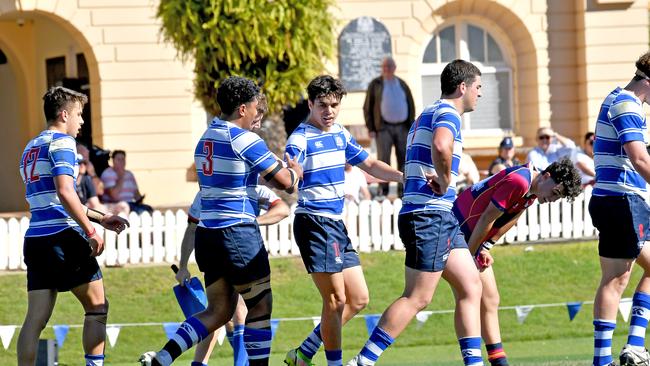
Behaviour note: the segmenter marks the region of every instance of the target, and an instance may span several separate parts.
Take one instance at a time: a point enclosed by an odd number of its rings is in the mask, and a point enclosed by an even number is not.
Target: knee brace
[[[270,276],[256,281],[238,290],[242,297],[248,309],[250,315],[246,319],[246,326],[253,328],[266,328],[270,327],[271,308],[270,304],[264,304],[263,301],[267,296],[271,294]]]
[[[85,315],[85,319],[89,321],[94,321],[101,324],[105,326],[107,322],[107,312],[86,312]]]

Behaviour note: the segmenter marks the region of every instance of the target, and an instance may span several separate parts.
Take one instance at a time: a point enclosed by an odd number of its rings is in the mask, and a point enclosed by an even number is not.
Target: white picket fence
[[[154,211],[153,215],[131,213],[128,219],[132,226],[120,235],[104,230],[97,225],[98,232],[105,236],[105,251],[98,258],[99,263],[106,266],[119,266],[127,264],[164,263],[177,263],[180,257],[180,244],[187,225],[187,215],[185,211],[179,210],[175,212],[169,210],[164,212]],[[587,210],[591,189],[589,188],[571,204],[564,200],[548,204],[534,204],[520,218],[516,226],[508,232],[500,242],[511,243],[521,243],[535,241],[588,239],[596,235]],[[361,252],[403,250],[404,246],[399,237],[397,229],[397,219],[401,204],[401,200],[392,201],[362,201],[359,205],[349,204],[346,209],[345,218],[348,233],[354,247]],[[25,270],[22,254],[24,234],[30,222],[27,217],[20,218],[0,219],[0,270]],[[277,224],[260,228],[270,255],[276,256],[299,255],[299,250],[293,238],[292,226],[293,214]]]

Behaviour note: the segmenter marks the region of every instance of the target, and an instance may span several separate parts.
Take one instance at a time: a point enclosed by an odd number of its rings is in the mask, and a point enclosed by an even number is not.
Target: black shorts
[[[348,268],[359,266],[360,262],[358,254],[353,248],[343,221],[334,219],[328,217],[317,215],[300,213],[295,215],[293,229],[294,237],[299,248],[303,262],[308,273],[338,273]]]
[[[649,230],[650,220],[650,208],[642,197],[635,194],[620,196],[592,196],[589,205],[589,210],[594,226],[599,230],[599,253],[600,257],[631,259],[638,257],[646,240],[650,240]]]
[[[87,240],[75,229],[69,228],[52,235],[33,237],[25,237],[23,249],[24,260],[27,267],[27,291],[46,289],[55,289],[61,292],[68,291],[73,288],[102,278],[102,274],[97,261],[95,257],[90,257],[91,249]]]
[[[239,285],[246,284],[270,275],[270,269],[267,252],[262,239],[257,222],[243,223],[223,228],[212,229],[199,226],[196,231],[195,240],[195,258],[200,270],[204,273],[204,281],[206,287],[223,277],[232,285]]]

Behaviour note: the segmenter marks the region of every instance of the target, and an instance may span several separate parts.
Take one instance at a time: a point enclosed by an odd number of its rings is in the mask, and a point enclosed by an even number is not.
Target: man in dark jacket
[[[391,57],[386,57],[382,62],[382,75],[376,78],[369,83],[364,104],[364,118],[371,137],[375,137],[377,146],[377,158],[385,163],[390,164],[392,146],[395,146],[396,156],[399,170],[404,172],[406,141],[409,129],[415,117],[415,109],[412,94],[407,84],[395,75],[396,63]],[[382,183],[379,194],[388,195],[388,183]],[[397,194],[401,195],[402,187],[400,183]]]

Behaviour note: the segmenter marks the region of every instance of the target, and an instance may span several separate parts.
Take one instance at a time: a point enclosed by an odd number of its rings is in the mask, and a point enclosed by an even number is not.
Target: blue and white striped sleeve
[[[444,127],[450,130],[454,137],[458,136],[461,128],[461,122],[460,117],[457,113],[447,112],[446,113],[442,113],[438,116],[434,122],[433,126],[433,130],[440,127]]]
[[[352,165],[357,165],[361,163],[367,159],[369,155],[357,142],[347,129],[342,128],[345,136],[346,142],[346,147],[345,152],[346,162]]]
[[[642,107],[634,101],[619,101],[621,102],[616,102],[610,107],[609,112],[610,121],[616,132],[621,143],[624,144],[631,141],[645,141],[644,137],[645,123],[643,115],[644,115]]]
[[[73,137],[63,134],[55,134],[49,146],[49,158],[52,165],[52,176],[65,175],[75,176],[76,154],[76,143]]]
[[[287,140],[285,151],[289,156],[290,159],[294,159],[294,157],[298,156],[298,161],[302,166],[306,159],[306,150],[307,142],[305,134],[298,131],[293,132]]]
[[[244,159],[244,160],[250,167],[252,171],[263,172],[276,163],[275,155],[271,153],[265,143],[257,134],[247,131],[234,138],[232,142],[233,150]]]

